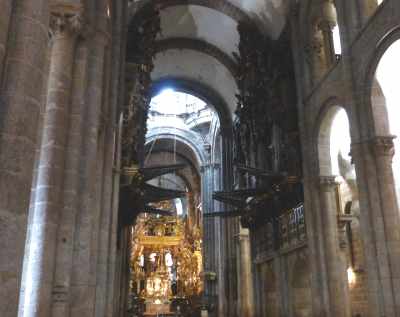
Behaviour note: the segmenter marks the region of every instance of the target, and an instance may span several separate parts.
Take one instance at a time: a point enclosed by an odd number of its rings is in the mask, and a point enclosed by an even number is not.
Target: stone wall
[[[310,220],[307,225],[311,273],[311,288],[313,296],[313,315],[336,316],[334,312],[342,306],[348,306],[352,308],[342,313],[346,316],[355,316],[359,313],[363,316],[397,316],[400,312],[398,282],[400,275],[396,268],[399,260],[398,249],[400,245],[399,236],[399,213],[393,186],[393,175],[391,171],[391,153],[394,144],[383,127],[387,124],[379,106],[371,103],[371,87],[373,87],[375,70],[380,58],[389,45],[400,36],[396,31],[399,27],[400,3],[394,0],[386,0],[378,7],[375,1],[356,1],[335,0],[336,18],[334,22],[340,26],[342,55],[330,63],[321,62],[319,53],[326,48],[326,40],[331,34],[329,28],[323,29],[324,38],[313,38],[311,30],[314,22],[312,15],[321,2],[310,0],[300,3],[292,12],[291,22],[297,83],[298,103],[303,155],[306,218]],[[318,139],[324,120],[331,109],[338,106],[343,107],[349,117],[352,146],[351,152],[357,176],[360,204],[360,212],[355,221],[351,224],[355,265],[356,285],[344,285],[347,279],[345,269],[338,274],[334,269],[348,261],[341,250],[336,256],[339,240],[337,224],[333,220],[326,217],[324,213],[335,214],[337,210],[337,204],[334,200],[332,188],[328,190],[326,181],[316,181],[322,176],[329,176],[321,166],[327,159],[318,146]],[[349,290],[333,293],[333,276],[339,276],[344,283],[334,286]],[[330,233],[332,235],[329,245],[326,240],[329,226],[335,227]],[[338,302],[336,294],[342,297]],[[323,19],[328,16],[321,13]],[[327,249],[327,244],[334,248]],[[343,296],[347,291],[350,296]]]
[[[301,248],[293,250],[287,253],[278,253],[261,262],[255,264],[254,269],[256,271],[255,292],[258,299],[255,316],[269,316],[276,317],[280,316],[301,317],[312,316],[312,305],[310,275],[309,265],[307,257],[308,253],[306,246]]]

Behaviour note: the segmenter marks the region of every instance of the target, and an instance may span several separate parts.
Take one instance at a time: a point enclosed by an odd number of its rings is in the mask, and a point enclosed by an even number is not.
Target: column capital
[[[369,145],[376,156],[379,157],[384,156],[393,157],[395,153],[395,147],[394,142],[393,140],[397,137],[393,136],[378,136],[369,140]]]
[[[377,136],[370,139],[362,140],[351,144],[351,150],[350,154],[353,158],[358,155],[363,155],[364,151],[369,148],[376,156],[393,156],[395,152],[394,140],[397,136],[390,135],[388,136]]]
[[[200,166],[200,172],[203,173],[207,170],[210,169],[217,169],[221,168],[221,164],[219,162],[215,162],[213,163],[207,163]]]
[[[249,233],[240,233],[236,236],[238,240],[238,242],[250,241],[248,240],[250,240],[250,236]]]
[[[317,186],[318,186],[324,190],[327,191],[331,190],[337,187],[338,183],[336,180],[336,176],[332,176],[330,175],[328,176],[319,176],[317,179]]]
[[[337,15],[335,5],[332,0],[325,0],[322,5],[322,14],[323,18],[320,24],[324,28],[328,28],[329,26],[329,31],[333,29],[337,23]]]
[[[81,34],[84,30],[85,23],[84,22],[84,11],[82,6],[69,6],[58,4],[51,7],[50,22],[50,30],[52,38],[63,37],[67,35],[73,35],[77,36]]]
[[[326,32],[331,32],[335,26],[336,24],[331,21],[327,20],[328,19],[323,19],[318,23],[318,27],[321,31]]]

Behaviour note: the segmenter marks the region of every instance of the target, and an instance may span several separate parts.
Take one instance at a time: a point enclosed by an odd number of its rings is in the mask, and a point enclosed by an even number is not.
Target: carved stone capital
[[[52,8],[50,19],[50,31],[52,38],[64,37],[68,35],[77,36],[83,32],[84,28],[84,12],[82,8],[74,8],[74,9],[58,6]]]
[[[384,156],[393,157],[395,153],[395,148],[393,140],[395,139],[395,136],[379,136],[374,138],[369,141],[369,144],[375,156],[379,157]]]
[[[318,186],[325,191],[328,191],[333,190],[337,187],[338,183],[335,176],[319,176],[317,180],[317,186]]]
[[[241,243],[239,242],[244,242],[249,241],[250,237],[248,232],[242,232],[236,235],[236,237],[238,242]]]
[[[322,5],[322,14],[324,23],[326,23],[330,28],[331,29],[336,25],[337,21],[337,15],[335,6],[332,0],[325,0],[323,4]]]

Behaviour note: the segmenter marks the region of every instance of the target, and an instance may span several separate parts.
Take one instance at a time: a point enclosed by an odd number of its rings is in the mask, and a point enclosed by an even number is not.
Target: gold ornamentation
[[[199,295],[202,290],[202,270],[203,266],[201,240],[201,231],[198,227],[189,229],[187,219],[179,216],[159,216],[144,214],[139,218],[133,231],[131,258],[131,273],[132,285],[137,285],[131,290],[150,306],[155,304],[162,305],[167,303],[175,297],[186,298]],[[172,201],[164,201],[153,205],[154,208],[174,210],[174,205]]]

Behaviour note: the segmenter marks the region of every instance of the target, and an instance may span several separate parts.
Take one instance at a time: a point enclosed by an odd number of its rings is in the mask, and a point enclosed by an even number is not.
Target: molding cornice
[[[335,189],[338,184],[338,182],[336,180],[336,176],[331,176],[319,176],[317,179],[317,186],[326,191],[329,191]]]

